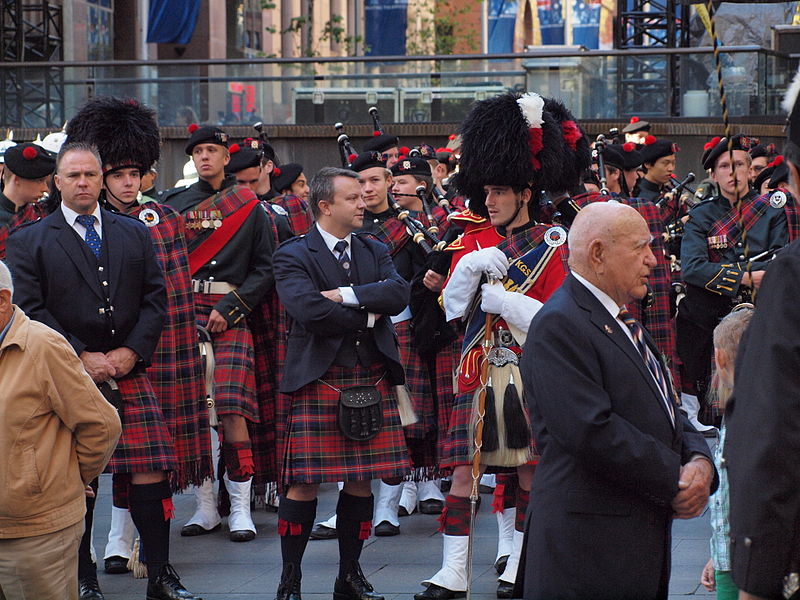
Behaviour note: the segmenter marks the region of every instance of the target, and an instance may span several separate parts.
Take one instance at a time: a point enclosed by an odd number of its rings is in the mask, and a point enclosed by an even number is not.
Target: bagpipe
[[[394,212],[396,218],[405,224],[411,236],[412,240],[418,244],[428,256],[433,252],[443,250],[447,243],[437,237],[438,228],[435,224],[436,222],[432,215],[426,213],[432,226],[426,227],[417,219],[412,216],[410,211],[400,206],[394,198],[393,194],[388,194],[388,200],[390,207]],[[408,194],[401,194],[404,196],[419,197],[419,190],[425,191],[425,186],[418,186],[417,191],[418,193],[414,195]],[[423,199],[423,207],[427,203]]]
[[[343,168],[349,168],[358,152],[352,144],[349,137],[345,132],[343,123],[337,122],[334,126],[338,134],[337,141]]]
[[[258,133],[258,144],[261,155],[261,161],[262,165],[268,161],[272,161],[277,165],[278,161],[270,142],[269,137],[263,123],[259,121],[252,126]]]
[[[611,195],[607,183],[607,177],[603,152],[604,152],[606,146],[609,142],[605,135],[606,134],[599,134],[596,139],[592,153],[592,157],[598,165],[598,175],[600,183],[600,193],[605,196]]]
[[[697,203],[694,202],[695,190],[688,185],[695,180],[695,174],[691,172],[682,180],[678,181],[676,177],[672,176],[670,180],[672,187],[669,192],[656,202],[656,206],[660,208],[664,202],[677,197],[680,204],[686,204],[690,209]],[[668,246],[668,251],[671,256],[675,257],[679,256],[679,246],[684,233],[684,223],[680,215],[680,211],[676,211],[676,218],[672,221],[665,224],[665,230],[663,234],[664,243]],[[672,264],[673,270],[680,270],[679,264]]]
[[[379,113],[376,107],[373,106],[368,109],[369,114],[372,118],[374,130],[382,135],[385,134],[385,131],[379,117]]]

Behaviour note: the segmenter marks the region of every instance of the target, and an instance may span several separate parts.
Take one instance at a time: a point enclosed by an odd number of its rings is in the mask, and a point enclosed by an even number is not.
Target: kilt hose
[[[115,450],[106,468],[107,473],[137,473],[155,471],[172,471],[178,466],[173,441],[166,424],[164,417],[149,380],[144,372],[137,372],[116,380],[122,397],[122,410],[120,416],[122,423],[122,433]]]
[[[378,383],[377,387],[382,396],[383,426],[379,434],[373,439],[359,442],[348,439],[341,434],[337,422],[339,393],[319,381],[310,383],[291,395],[291,405],[288,418],[282,480],[285,489],[294,484],[366,480],[403,477],[409,473],[410,464],[395,395],[385,376],[386,366],[377,364],[368,368],[357,365],[353,368],[331,366],[322,378],[326,383],[337,388]]]
[[[438,425],[437,410],[433,390],[432,374],[428,364],[419,355],[413,339],[410,319],[394,324],[398,339],[400,361],[404,368],[406,377],[406,385],[418,422],[403,428],[410,456],[415,479],[426,479],[435,478],[434,472],[438,462],[436,438]]]
[[[239,415],[252,422],[259,422],[260,418],[256,390],[254,346],[253,337],[245,318],[235,325],[220,333],[211,333],[214,349],[215,368],[214,381],[214,397],[216,405],[216,411],[219,416],[230,415]],[[216,295],[195,293],[195,305],[198,325],[205,327],[211,312],[220,297]]]

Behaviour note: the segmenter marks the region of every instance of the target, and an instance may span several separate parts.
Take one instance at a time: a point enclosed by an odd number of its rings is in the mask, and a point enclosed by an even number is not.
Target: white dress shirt
[[[63,215],[68,225],[70,225],[78,234],[84,241],[86,237],[86,228],[76,221],[79,214],[61,202],[60,207]],[[100,207],[98,202],[92,215],[95,217],[94,228],[100,238],[102,239],[102,224]]]

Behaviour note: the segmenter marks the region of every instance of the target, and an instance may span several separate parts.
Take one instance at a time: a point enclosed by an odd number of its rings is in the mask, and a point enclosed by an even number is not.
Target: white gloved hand
[[[494,283],[484,283],[481,287],[481,309],[486,313],[497,315],[502,315],[505,298],[508,293],[501,283],[498,282]]]
[[[508,259],[502,251],[495,247],[491,247],[476,251],[468,255],[468,264],[470,269],[476,273],[484,273],[496,279],[502,279],[506,275],[508,268]]]

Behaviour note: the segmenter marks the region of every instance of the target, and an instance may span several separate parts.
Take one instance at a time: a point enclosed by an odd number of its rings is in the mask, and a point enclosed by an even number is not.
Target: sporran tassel
[[[513,370],[509,377],[509,381],[505,390],[503,402],[503,413],[506,432],[506,443],[509,449],[518,449],[529,448],[531,437],[530,427],[524,411],[521,398],[514,382]]]
[[[487,382],[485,398],[485,412],[482,449],[485,452],[493,452],[499,449],[499,430],[497,421],[495,395],[491,377],[489,377]]]
[[[397,399],[397,403],[402,427],[403,426],[408,426],[418,422],[418,418],[415,412],[407,389],[405,385],[394,386]]]

